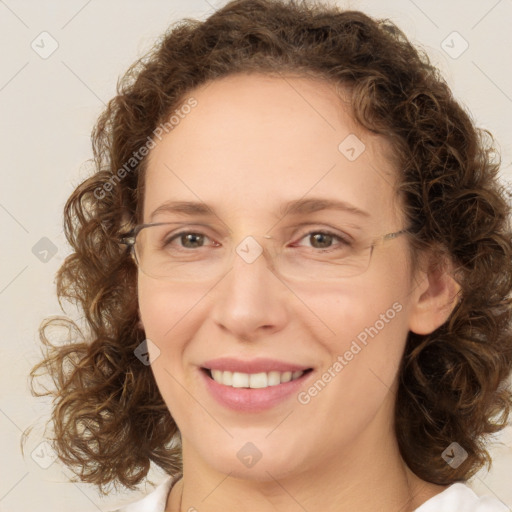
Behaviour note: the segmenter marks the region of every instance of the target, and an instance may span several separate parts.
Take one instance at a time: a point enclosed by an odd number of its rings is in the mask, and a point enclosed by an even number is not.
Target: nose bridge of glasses
[[[272,265],[276,255],[276,241],[271,235],[260,235],[252,234],[246,236],[236,245],[235,250],[236,255],[240,258],[247,264],[252,264],[262,256],[267,258],[267,264]]]

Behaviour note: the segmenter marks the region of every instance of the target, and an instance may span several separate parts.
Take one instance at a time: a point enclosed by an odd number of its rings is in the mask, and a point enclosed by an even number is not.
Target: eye
[[[322,231],[311,231],[303,236],[300,240],[306,239],[310,241],[311,245],[309,246],[318,249],[322,249],[327,250],[333,248],[333,243],[337,242],[340,247],[344,247],[351,246],[350,241],[346,238],[328,231]]]
[[[169,238],[164,240],[162,245],[166,248],[171,246],[175,240],[179,240],[178,248],[190,249],[194,249],[199,248],[205,245],[205,240],[210,240],[209,237],[202,233],[198,232],[187,231],[183,231],[173,235]]]

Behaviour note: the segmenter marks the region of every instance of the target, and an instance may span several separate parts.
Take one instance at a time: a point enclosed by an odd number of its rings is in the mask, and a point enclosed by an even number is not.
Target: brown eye
[[[313,233],[308,235],[310,238],[311,243],[313,247],[322,249],[329,248],[333,241],[334,236],[327,233],[317,232],[319,233]]]
[[[308,240],[310,244],[305,244],[305,247],[310,247],[314,249],[322,250],[326,250],[333,249],[336,245],[340,248],[346,247],[351,245],[350,241],[345,239],[341,236],[327,231],[311,231],[303,236],[300,240]],[[300,245],[304,245],[304,244],[298,244]]]
[[[163,247],[168,247],[172,245],[172,242],[177,239],[179,240],[178,248],[195,249],[203,246],[205,241],[208,237],[203,234],[195,232],[181,232],[174,235],[163,243]]]

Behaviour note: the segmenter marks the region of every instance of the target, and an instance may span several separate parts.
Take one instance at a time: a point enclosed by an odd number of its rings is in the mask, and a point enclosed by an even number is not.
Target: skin
[[[457,286],[447,274],[412,268],[406,236],[401,236],[376,248],[368,270],[359,276],[328,282],[289,282],[279,278],[268,267],[263,256],[250,265],[236,257],[231,271],[223,279],[200,283],[159,281],[139,272],[138,290],[141,320],[148,338],[159,348],[151,367],[162,395],[182,434],[184,474],[169,495],[166,511],[195,509],[205,512],[243,510],[300,512],[393,511],[413,510],[446,488],[422,481],[408,469],[400,455],[393,428],[393,412],[397,387],[397,375],[408,332],[429,333],[444,322],[453,308]],[[143,222],[150,222],[150,214],[166,200],[205,201],[217,214],[208,219],[162,214],[151,221],[206,222],[223,235],[230,236],[234,247],[248,235],[280,234],[280,230],[306,220],[318,227],[337,229],[338,211],[323,211],[297,217],[280,215],[281,203],[306,196],[341,199],[367,212],[369,218],[349,217],[367,233],[377,236],[405,228],[400,204],[393,187],[397,171],[385,157],[391,150],[384,140],[357,127],[333,85],[308,78],[240,74],[223,78],[192,91],[198,105],[150,151],[147,171]],[[352,341],[398,301],[403,309],[305,406],[294,395],[274,408],[259,413],[235,412],[215,402],[206,390],[198,369],[205,360],[225,356],[243,358],[268,357],[316,368],[302,389],[307,390],[350,346]],[[355,161],[349,161],[337,147],[351,133],[365,143],[365,150]],[[263,454],[254,467],[245,467],[235,455],[249,441]]]

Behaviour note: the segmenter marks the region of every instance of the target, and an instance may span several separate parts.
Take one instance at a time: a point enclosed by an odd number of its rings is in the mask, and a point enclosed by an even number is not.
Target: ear
[[[453,264],[445,259],[439,264],[439,254],[431,258],[426,270],[419,271],[416,276],[416,287],[413,292],[409,324],[409,330],[417,334],[424,335],[429,334],[445,323],[459,301],[460,293],[460,286],[454,277],[455,273]],[[432,260],[436,259],[437,263]]]

